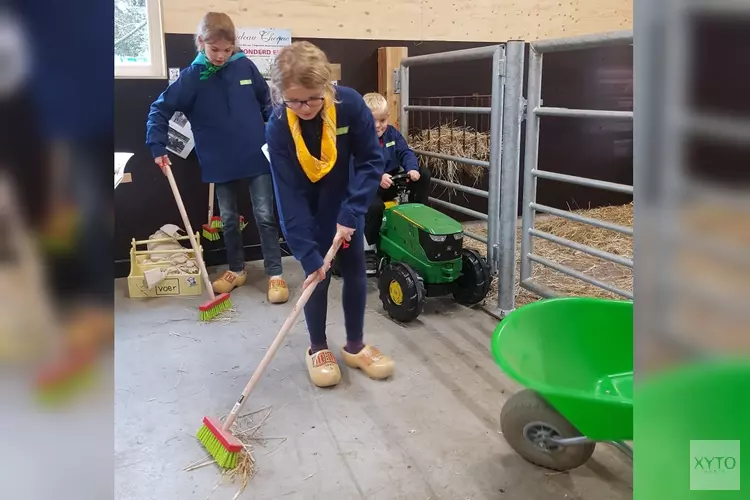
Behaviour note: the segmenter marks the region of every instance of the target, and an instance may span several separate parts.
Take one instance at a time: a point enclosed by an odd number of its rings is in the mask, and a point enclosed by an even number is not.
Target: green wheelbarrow
[[[504,437],[511,447],[527,461],[546,468],[561,471],[573,469],[585,463],[593,453],[597,442],[609,442],[632,458],[632,450],[625,442],[633,439],[633,302],[588,298],[555,298],[540,301],[521,307],[507,315],[493,332],[492,351],[496,361],[507,375],[527,388],[507,400],[501,411],[501,427]]]

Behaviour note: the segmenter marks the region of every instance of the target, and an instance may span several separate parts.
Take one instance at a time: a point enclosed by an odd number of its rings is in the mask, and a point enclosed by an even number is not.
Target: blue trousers
[[[336,258],[343,282],[342,302],[344,314],[346,335],[349,342],[361,342],[363,337],[363,330],[366,299],[366,273],[363,230],[364,220],[360,218],[355,232],[347,248],[341,247],[337,253]],[[306,322],[312,345],[323,345],[327,343],[326,330],[328,288],[330,283],[331,275],[330,270],[324,281],[319,283],[304,308]],[[336,225],[334,220],[333,224],[325,224],[325,230],[320,230],[318,236],[318,244],[321,255],[325,255],[332,244],[336,231]]]
[[[274,211],[274,193],[271,174],[263,174],[250,179],[249,186],[254,217],[259,233],[265,271],[268,276],[277,276],[282,274],[282,266],[279,233]],[[223,225],[223,234],[227,255],[229,269],[234,272],[242,272],[245,267],[243,240],[239,225],[238,198],[241,180],[222,183],[216,183],[215,188]]]

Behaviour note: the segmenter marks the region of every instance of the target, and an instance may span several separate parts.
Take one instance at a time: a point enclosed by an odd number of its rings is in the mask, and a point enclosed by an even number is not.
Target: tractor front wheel
[[[453,295],[456,301],[461,304],[468,306],[472,306],[477,304],[484,300],[490,289],[491,279],[489,268],[485,259],[475,250],[464,248],[462,251],[462,268],[461,275],[456,282],[456,287]]]
[[[399,262],[391,262],[385,266],[378,279],[379,294],[384,308],[391,318],[400,322],[407,323],[417,318],[423,309],[426,295],[424,286],[416,272],[407,264]]]

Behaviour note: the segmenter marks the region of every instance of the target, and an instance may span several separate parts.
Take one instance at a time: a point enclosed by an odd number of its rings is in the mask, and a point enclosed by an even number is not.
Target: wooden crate
[[[169,296],[200,296],[203,292],[203,284],[200,274],[191,274],[183,273],[170,275],[151,289],[148,288],[144,275],[144,271],[165,266],[145,261],[152,255],[171,255],[177,253],[184,253],[190,259],[195,259],[195,254],[192,248],[165,250],[138,250],[139,245],[145,247],[148,243],[171,242],[173,239],[165,239],[143,240],[137,241],[133,239],[131,243],[130,259],[131,263],[131,269],[128,279],[129,298],[147,298]],[[189,240],[188,235],[175,238],[179,241]],[[196,233],[196,241],[200,241],[200,235]],[[199,250],[202,254],[202,246]]]

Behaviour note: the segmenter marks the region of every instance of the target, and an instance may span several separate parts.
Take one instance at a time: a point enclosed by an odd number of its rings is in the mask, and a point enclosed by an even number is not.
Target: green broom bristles
[[[236,467],[238,462],[239,452],[231,452],[227,450],[205,424],[198,430],[197,437],[206,450],[214,459],[219,466],[226,469],[232,469]]]
[[[244,447],[231,433],[226,432],[222,432],[220,423],[208,417],[204,417],[203,424],[199,429],[196,436],[199,441],[220,467],[227,469],[232,469],[237,466],[240,453]]]
[[[217,216],[213,216],[211,219],[210,226],[211,227],[215,229],[222,229],[223,227],[223,223],[221,217]]]
[[[217,296],[215,300],[207,302],[199,307],[201,321],[209,321],[215,318],[224,312],[232,308],[232,303],[229,294],[225,293]]]
[[[217,229],[206,224],[202,225],[202,236],[209,241],[217,241],[222,237]]]
[[[40,373],[36,380],[36,398],[39,403],[48,406],[54,406],[62,404],[70,400],[76,395],[93,386],[96,379],[96,364],[92,355],[74,356]]]

